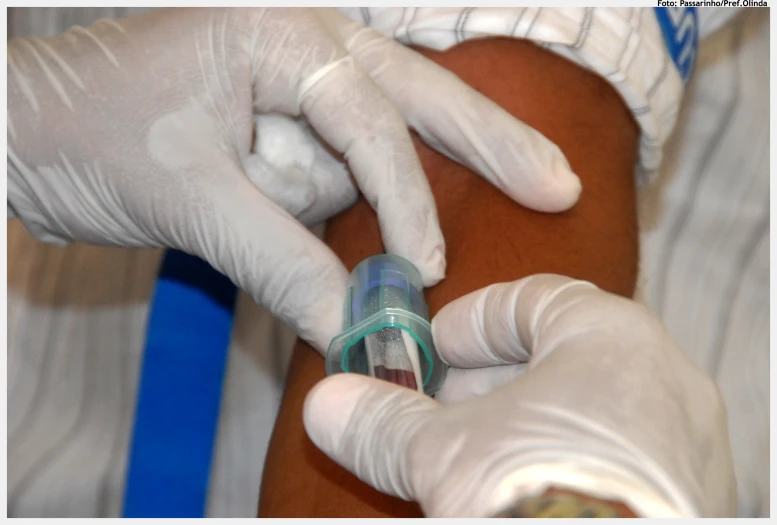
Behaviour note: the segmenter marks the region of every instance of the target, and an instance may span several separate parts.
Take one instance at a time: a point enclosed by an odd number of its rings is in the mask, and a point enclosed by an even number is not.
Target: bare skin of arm
[[[452,71],[521,120],[534,127],[559,146],[582,181],[583,191],[577,206],[561,214],[539,214],[516,204],[480,177],[416,140],[416,147],[434,193],[447,248],[447,277],[438,285],[425,292],[432,315],[451,300],[493,283],[511,281],[536,273],[558,273],[593,282],[601,288],[627,297],[633,294],[637,274],[638,252],[634,174],[639,130],[621,99],[604,80],[530,43],[515,40],[491,39],[467,42],[444,52],[422,51],[426,56]],[[305,342],[297,341],[286,387],[267,457],[259,508],[259,517],[420,517],[419,506],[376,492],[323,455],[307,438],[301,418],[305,394],[325,375],[323,358]],[[375,213],[363,199],[327,224],[326,242],[350,269],[366,257],[384,252]]]

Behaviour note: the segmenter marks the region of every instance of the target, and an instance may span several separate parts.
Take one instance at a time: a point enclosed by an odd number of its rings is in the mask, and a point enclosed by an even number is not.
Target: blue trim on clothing
[[[655,7],[654,10],[669,53],[685,84],[692,73],[696,58],[698,47],[698,36],[699,32],[697,11],[695,7]]]

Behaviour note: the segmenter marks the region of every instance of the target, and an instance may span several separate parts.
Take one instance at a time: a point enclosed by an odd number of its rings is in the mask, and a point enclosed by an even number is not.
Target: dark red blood
[[[378,365],[374,367],[374,377],[387,381],[416,390],[418,389],[414,373],[411,371],[399,369],[388,368],[382,365]]]

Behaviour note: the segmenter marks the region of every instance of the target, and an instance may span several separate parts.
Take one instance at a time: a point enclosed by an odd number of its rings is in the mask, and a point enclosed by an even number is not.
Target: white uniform
[[[347,14],[408,43],[444,48],[466,39],[492,35],[527,37],[605,76],[623,96],[642,129],[638,173],[646,179],[655,173],[663,151],[664,161],[656,183],[640,191],[643,257],[639,292],[657,310],[678,342],[719,384],[727,401],[739,483],[741,516],[769,516],[768,341],[768,111],[768,11],[752,9],[732,19],[728,10],[700,10],[702,32],[707,36],[699,50],[694,77],[686,87],[681,112],[677,112],[683,90],[679,75],[662,47],[652,9],[444,9],[346,9]],[[122,250],[75,244],[63,249],[35,242],[16,221],[9,223],[9,315],[8,511],[10,516],[119,516],[149,302],[162,252],[156,250]],[[208,516],[253,517],[263,464],[294,336],[241,293],[232,338],[208,502]],[[100,16],[117,17],[137,13],[141,8],[10,9],[9,36],[54,34],[73,24],[88,25]]]

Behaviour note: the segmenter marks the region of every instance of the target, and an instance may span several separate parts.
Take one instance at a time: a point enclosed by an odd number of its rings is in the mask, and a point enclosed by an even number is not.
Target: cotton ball
[[[253,151],[260,156],[266,163],[279,173],[293,172],[309,174],[312,169],[316,153],[315,140],[306,124],[302,121],[278,114],[268,114],[255,117],[256,131],[256,138]]]
[[[243,160],[243,166],[249,178],[265,195],[292,215],[297,216],[312,206],[316,199],[316,186],[311,175],[314,166],[316,151],[315,140],[304,123],[282,115],[272,115],[255,116],[256,134],[253,154]]]

